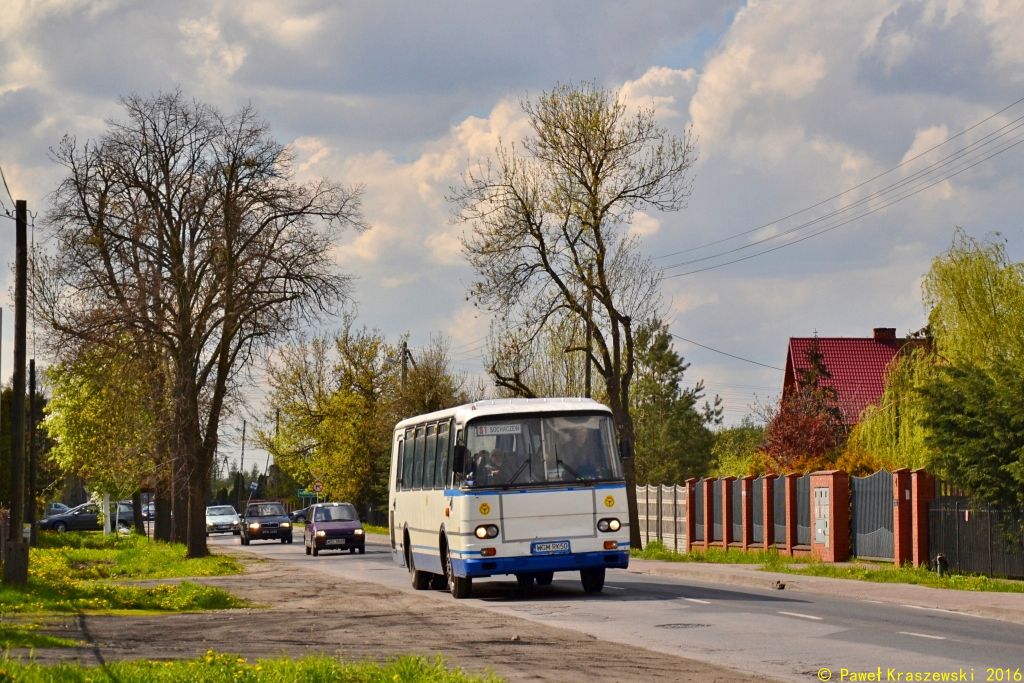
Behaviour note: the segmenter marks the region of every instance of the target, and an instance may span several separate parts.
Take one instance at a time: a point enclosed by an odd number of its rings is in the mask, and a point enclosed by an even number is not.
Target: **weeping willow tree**
[[[884,394],[878,406],[869,406],[849,437],[847,459],[862,455],[873,457],[886,467],[941,467],[927,444],[929,437],[925,424],[928,415],[923,390],[935,381],[941,366],[992,368],[996,364],[1008,364],[1024,372],[1024,264],[1012,262],[1007,255],[1005,242],[997,233],[980,241],[957,229],[949,250],[934,259],[923,283],[923,300],[929,312],[930,343],[902,357],[890,368]]]

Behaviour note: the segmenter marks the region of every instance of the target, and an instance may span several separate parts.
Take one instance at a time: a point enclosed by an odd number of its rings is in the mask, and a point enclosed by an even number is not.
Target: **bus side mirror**
[[[620,457],[624,460],[634,458],[633,446],[631,440],[627,438],[623,438],[620,442]]]
[[[467,448],[463,445],[455,445],[453,452],[453,471],[460,474],[464,471],[466,457],[467,455]]]

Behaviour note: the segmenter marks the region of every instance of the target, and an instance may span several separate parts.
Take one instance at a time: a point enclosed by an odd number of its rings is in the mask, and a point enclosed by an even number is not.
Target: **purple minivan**
[[[365,553],[365,535],[358,515],[353,505],[346,503],[321,503],[310,507],[303,535],[306,554],[316,556],[321,552],[333,550]]]

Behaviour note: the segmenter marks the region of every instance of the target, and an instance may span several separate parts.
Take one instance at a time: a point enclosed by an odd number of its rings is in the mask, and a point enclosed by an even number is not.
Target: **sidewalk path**
[[[785,591],[797,591],[869,601],[893,603],[933,610],[944,610],[1024,624],[1024,594],[940,589],[909,584],[894,584],[758,571],[759,565],[671,562],[634,559],[630,560],[628,572],[762,588],[778,588],[783,585]]]

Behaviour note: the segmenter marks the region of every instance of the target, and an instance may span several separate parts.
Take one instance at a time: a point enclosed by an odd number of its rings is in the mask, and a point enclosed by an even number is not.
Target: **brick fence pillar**
[[[742,537],[740,540],[743,552],[747,550],[749,545],[753,543],[753,485],[754,476],[744,476],[741,481],[741,489],[742,503],[741,507],[742,515]]]
[[[693,547],[695,530],[695,519],[692,513],[692,504],[695,494],[696,485],[700,480],[696,478],[690,478],[685,481],[685,505],[684,509],[685,521],[685,543],[681,552],[689,553]]]
[[[775,543],[774,532],[774,490],[775,480],[777,475],[771,474],[765,474],[762,478],[763,491],[762,498],[762,502],[763,508],[762,517],[764,528],[763,537],[764,539],[763,546],[765,550]]]
[[[712,489],[716,480],[706,478],[700,483],[703,487],[704,527],[703,549],[706,550],[709,548],[713,534],[713,493]]]
[[[722,545],[723,549],[727,549],[730,542],[735,542],[739,540],[732,538],[732,503],[733,495],[731,483],[736,480],[736,477],[731,476],[721,477],[721,483],[722,497],[721,501],[722,509]]]
[[[786,500],[786,537],[785,542],[787,554],[793,555],[795,546],[797,542],[797,480],[800,475],[793,473],[782,475],[785,482]]]
[[[912,527],[910,479],[910,471],[906,468],[898,468],[892,472],[893,484],[894,555],[894,565],[900,567],[912,561]]]
[[[935,499],[935,478],[922,469],[916,469],[911,472],[911,503],[912,513],[911,517],[912,535],[912,560],[914,568],[929,564],[929,515],[928,504]]]
[[[849,558],[850,500],[849,477],[846,472],[835,470],[812,472],[810,481],[812,502],[812,529],[811,544],[812,554],[817,555],[823,562],[842,562]],[[819,524],[823,533],[819,534]]]

